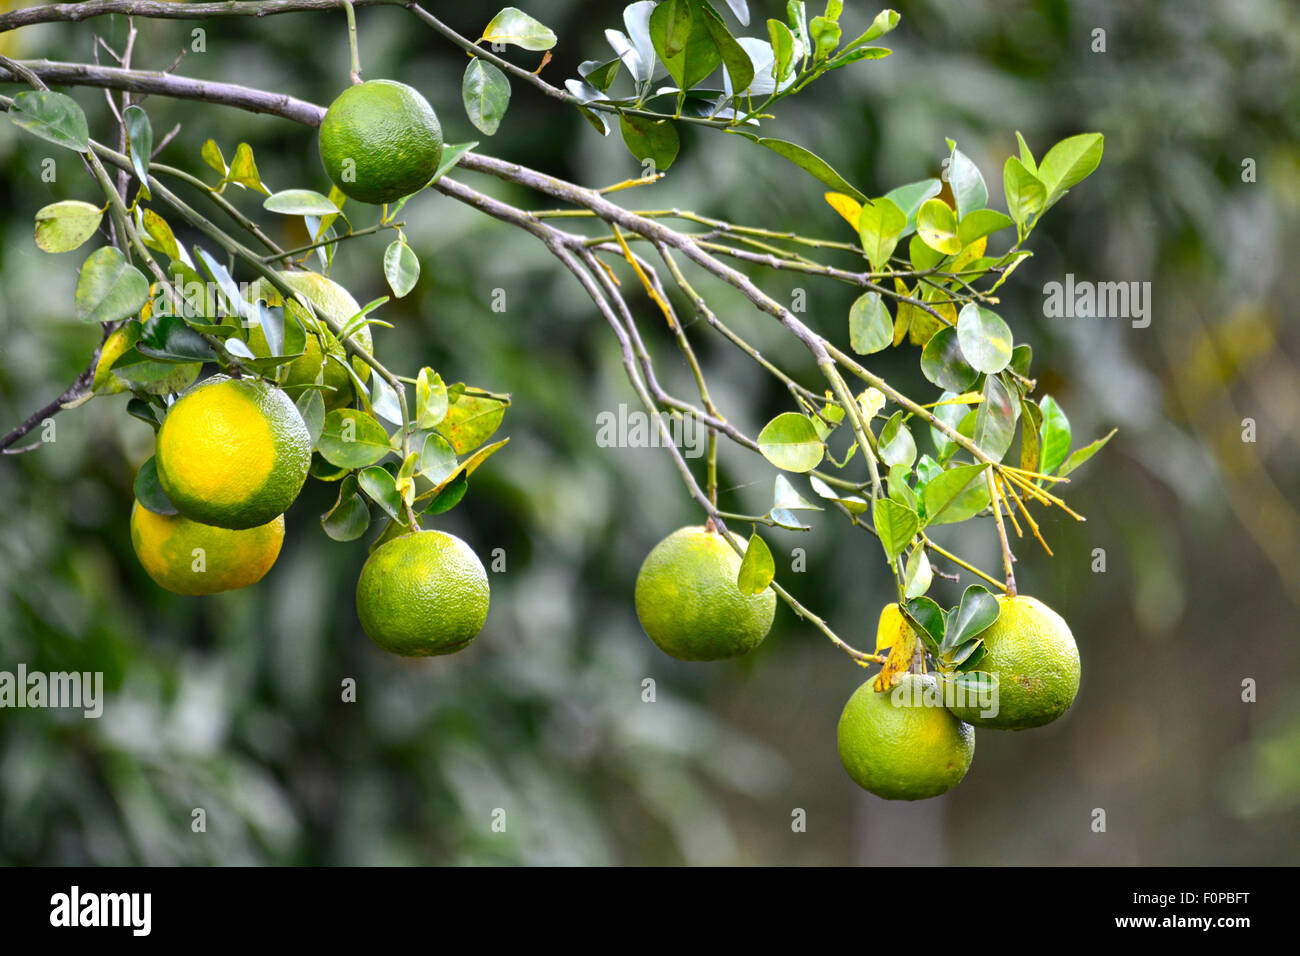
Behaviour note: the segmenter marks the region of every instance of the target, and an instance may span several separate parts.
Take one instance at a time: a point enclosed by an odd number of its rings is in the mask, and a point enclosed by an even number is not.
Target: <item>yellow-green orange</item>
[[[489,605],[489,587],[485,569],[472,549],[461,538],[439,531],[421,531],[391,539],[373,552],[363,567],[356,590],[356,608],[364,630],[377,646],[400,656],[416,657],[449,654],[463,649],[474,639],[485,623]]]
[[[432,179],[441,159],[443,140],[438,118],[427,100],[409,85],[387,80],[372,80],[348,88],[330,105],[319,130],[319,149],[324,169],[337,187],[350,198],[373,204],[389,203],[420,190]]]
[[[997,676],[997,714],[990,717],[981,716],[981,709],[976,703],[952,709],[962,719],[981,727],[1018,730],[1040,726],[1058,718],[1071,706],[1080,685],[1080,658],[1076,644],[1065,621],[1049,607],[1032,597],[999,595],[1000,617],[983,634],[985,653],[974,668]]]
[[[891,691],[875,692],[870,681],[861,684],[845,705],[838,726],[838,750],[842,763],[852,779],[867,791],[887,799],[917,800],[936,796],[951,789],[964,778],[972,760],[975,746],[974,729],[944,709],[935,676],[906,674]]]
[[[311,438],[294,402],[281,390],[263,381],[214,375],[187,391],[170,409],[158,434],[155,459],[159,481],[165,493],[182,515],[194,521],[223,528],[246,529],[265,524],[289,508],[304,484],[311,461]]]
[[[198,523],[179,515],[167,516],[154,513],[136,502],[133,508],[130,523],[132,543],[138,558],[150,577],[163,588],[182,595],[205,595],[244,587],[259,581],[276,562],[284,537],[284,518],[280,515],[262,526],[241,530],[224,529]]]
[[[296,299],[291,299],[286,310],[302,324],[307,333],[305,352],[284,367],[279,381],[286,389],[293,389],[316,383],[323,369],[323,400],[327,410],[351,405],[355,392],[354,382],[342,363],[347,360],[344,347],[325,323],[312,318]],[[278,274],[290,288],[306,297],[316,311],[343,328],[360,310],[360,306],[345,288],[319,273],[302,271],[285,271]],[[271,306],[281,305],[284,299],[266,279],[259,279],[250,290],[250,299],[261,299]],[[260,357],[270,355],[264,332],[260,326],[249,328],[248,343],[253,354]],[[369,325],[362,325],[349,337],[367,353],[374,349]],[[370,368],[363,360],[354,356],[351,360],[352,367],[363,382],[369,380]]]
[[[736,584],[741,558],[726,542],[721,533],[697,525],[676,530],[653,548],[640,568],[635,587],[635,607],[644,631],[662,651],[680,660],[709,661],[738,657],[752,650],[766,637],[774,618],[776,597],[770,587],[757,594],[744,594]]]

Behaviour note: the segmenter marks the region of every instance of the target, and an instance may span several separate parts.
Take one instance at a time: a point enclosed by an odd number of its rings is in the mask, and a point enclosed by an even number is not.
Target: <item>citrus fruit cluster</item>
[[[980,588],[987,624],[974,631],[958,608],[945,615],[961,634],[961,663],[978,664],[978,671],[953,665],[951,655],[937,654],[938,673],[913,673],[910,668],[919,639],[896,603],[882,609],[877,642],[901,655],[902,669],[891,671],[892,657],[879,677],[861,684],[844,706],[836,738],[841,761],[852,779],[869,792],[888,799],[918,800],[943,794],[963,779],[975,754],[975,727],[1017,730],[1040,726],[1058,718],[1072,705],[1080,683],[1080,658],[1071,632],[1060,616],[1034,597],[998,595],[995,599]],[[644,560],[635,583],[635,605],[640,624],[655,645],[667,654],[683,661],[716,661],[743,656],[763,642],[773,622],[776,596],[770,586],[757,594],[744,593],[737,582],[743,559],[711,522],[705,527],[682,527],[658,543]],[[733,535],[732,539],[743,552],[743,541]]]
[[[143,567],[157,584],[180,595],[206,595],[253,585],[273,567],[285,539],[285,512],[297,498],[313,468],[314,437],[290,392],[303,396],[320,393],[326,410],[368,405],[359,391],[372,370],[358,355],[350,358],[332,328],[369,356],[373,341],[368,324],[350,325],[362,311],[348,291],[321,274],[297,271],[276,274],[295,296],[286,301],[271,283],[261,279],[250,291],[249,300],[285,307],[286,325],[295,320],[301,329],[301,356],[276,363],[275,379],[216,373],[193,385],[171,404],[158,429],[155,454],[137,480],[137,497],[130,520],[132,544]],[[377,646],[395,654],[412,657],[448,654],[465,648],[484,626],[490,593],[484,566],[465,542],[451,534],[397,523],[378,539],[357,583],[356,603],[361,625]],[[261,325],[237,330],[256,359],[273,356]]]
[[[1070,629],[1059,615],[1034,597],[997,595],[997,619],[978,633],[977,672],[946,668],[935,674],[902,673],[894,686],[879,689],[873,681],[864,682],[845,704],[838,727],[838,751],[848,775],[867,791],[888,799],[921,799],[942,794],[962,780],[974,755],[974,728],[1021,730],[1041,726],[1059,718],[1073,703],[1080,684],[1080,656]],[[897,605],[888,605],[882,614],[881,629],[901,626],[904,636],[915,640]]]

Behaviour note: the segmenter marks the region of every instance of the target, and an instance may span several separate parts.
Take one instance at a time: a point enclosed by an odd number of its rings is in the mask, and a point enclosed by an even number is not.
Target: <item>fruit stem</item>
[[[355,13],[351,0],[339,0],[345,9],[347,21],[349,47],[351,60],[350,81],[354,86],[361,83],[361,71],[358,42]]]

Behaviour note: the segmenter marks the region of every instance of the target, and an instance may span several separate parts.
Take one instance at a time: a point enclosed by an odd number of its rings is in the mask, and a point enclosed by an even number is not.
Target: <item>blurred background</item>
[[[1084,657],[1082,692],[1066,718],[1031,734],[983,732],[966,782],[939,800],[893,805],[857,790],[837,762],[835,721],[864,672],[782,607],[766,644],[741,662],[697,666],[667,659],[641,633],[631,601],[638,563],[662,535],[697,520],[663,451],[596,447],[596,415],[635,402],[607,329],[575,283],[533,239],[430,193],[403,212],[424,270],[415,292],[380,311],[396,328],[378,335],[378,356],[409,374],[429,364],[447,379],[512,393],[507,448],[476,474],[465,502],[437,522],[485,555],[504,548],[506,572],[492,575],[492,613],[478,642],[456,657],[407,663],[372,648],[356,621],[352,589],[367,548],[330,542],[317,523],[337,489],[313,481],[288,516],[290,534],[278,564],[258,587],[205,599],[179,597],[158,589],[134,560],[127,529],[134,471],[152,451],[152,434],[111,396],[57,416],[57,440],[32,454],[0,459],[0,669],[103,671],[109,693],[101,720],[53,710],[0,710],[0,862],[122,864],[1275,864],[1300,862],[1300,714],[1296,624],[1300,595],[1300,400],[1293,258],[1300,246],[1300,7],[1282,0],[1116,2],[901,2],[893,56],[836,72],[781,109],[766,133],[810,146],[871,195],[939,172],[947,135],[977,161],[1001,206],[1001,167],[1019,129],[1037,154],[1076,131],[1106,134],[1102,167],[1046,216],[1000,307],[1019,341],[1033,343],[1035,375],[1071,416],[1077,444],[1120,428],[1108,448],[1074,476],[1067,498],[1089,521],[1042,515],[1055,559],[1022,542],[1017,581],[1069,621]],[[70,153],[57,155],[57,181],[41,179],[45,145],[3,122],[0,136],[0,432],[58,394],[83,367],[99,333],[70,317],[78,253],[47,257],[32,244],[32,214],[59,198],[98,199]],[[162,70],[202,26],[207,52],[187,54],[176,72],[278,90],[326,105],[348,79],[342,12],[206,23],[141,21],[135,65]],[[690,131],[666,180],[619,199],[842,239],[851,237],[812,179],[740,138]],[[873,539],[819,513],[812,533],[770,532],[781,580],[852,642],[868,646],[891,589]],[[145,102],[157,134],[183,124],[160,158],[212,178],[197,156],[203,140],[251,143],[270,188],[326,187],[312,132],[282,120],[152,97]],[[640,174],[616,137],[602,140],[576,112],[517,85],[505,124],[480,150],[597,187]],[[396,8],[358,11],[364,73],[413,83],[434,103],[450,143],[483,138],[465,119],[458,90],[466,59]],[[723,411],[751,433],[786,404],[774,383],[698,323],[690,328]],[[621,3],[532,0],[522,5],[561,37],[545,76],[559,84],[585,59],[608,59],[603,29],[621,26]],[[1043,286],[1070,273],[1084,281],[1151,281],[1152,322],[1043,317]],[[127,24],[108,18],[0,36],[7,56],[90,61],[95,33],[120,46]],[[725,288],[701,284],[722,317],[790,370],[814,379],[798,345]],[[743,450],[724,449],[724,509],[763,512],[771,501],[773,469]],[[810,325],[843,339],[851,288],[762,274],[762,286],[781,298],[805,289]],[[343,245],[333,272],[364,302],[383,293],[383,235]],[[633,300],[667,384],[689,383],[653,309]],[[940,538],[986,568],[996,568],[995,538],[986,520]],[[926,396],[913,348],[872,358],[880,373]],[[427,7],[473,38],[493,9],[431,1]],[[102,91],[73,90],[99,139],[116,138]],[[466,183],[536,209],[545,199],[461,172]],[[878,8],[851,1],[842,19],[850,36],[865,29]],[[751,0],[754,37],[784,3]],[[807,572],[787,572],[794,547],[807,549]],[[942,603],[954,603],[964,582],[936,585]],[[260,196],[236,194],[241,209],[260,215]],[[206,810],[207,833],[190,832],[193,809]],[[340,701],[346,678],[357,680],[357,703]],[[1242,703],[1244,680],[1256,681],[1258,702]]]

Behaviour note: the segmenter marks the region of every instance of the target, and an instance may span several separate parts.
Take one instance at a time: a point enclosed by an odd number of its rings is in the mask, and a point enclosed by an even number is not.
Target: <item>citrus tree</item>
[[[995,203],[983,171],[950,139],[935,156],[940,175],[873,191],[856,187],[808,147],[764,134],[801,92],[830,72],[890,56],[882,41],[900,22],[892,9],[865,19],[832,0],[819,12],[796,0],[760,25],[746,0],[640,0],[562,84],[543,78],[559,38],[539,19],[511,6],[486,19],[477,39],[459,33],[421,5],[393,0],[247,0],[217,3],[93,0],[81,4],[35,6],[0,15],[0,33],[40,23],[125,15],[131,24],[126,47],[108,50],[117,64],[0,58],[0,78],[18,89],[0,104],[23,131],[76,157],[85,172],[67,198],[32,211],[36,246],[53,256],[80,250],[73,312],[104,332],[78,379],[0,439],[6,455],[40,450],[35,433],[57,413],[95,399],[114,401],[157,433],[156,452],[138,471],[130,523],[137,557],[158,585],[188,595],[253,585],[274,563],[286,530],[284,516],[308,479],[337,484],[337,501],[319,523],[336,542],[371,540],[355,598],[362,627],[379,647],[405,657],[452,653],[472,642],[488,617],[488,575],[468,544],[432,527],[466,495],[473,473],[509,441],[496,436],[509,407],[509,381],[472,384],[414,361],[400,369],[382,362],[385,297],[363,304],[328,276],[339,256],[367,257],[398,299],[415,287],[422,260],[404,234],[406,200],[424,189],[534,238],[575,280],[618,345],[629,384],[700,514],[700,524],[672,531],[648,556],[635,584],[635,611],[653,643],[677,659],[711,662],[748,653],[766,637],[779,600],[860,666],[880,669],[847,703],[839,727],[840,755],[852,779],[880,796],[918,800],[959,783],[974,754],[974,726],[1023,730],[1058,718],[1079,689],[1079,655],[1067,624],[1041,601],[1017,593],[1012,542],[1030,535],[1050,554],[1034,512],[1055,507],[1080,520],[1062,496],[1072,474],[1110,438],[1076,443],[1063,409],[1036,385],[1031,349],[999,311],[998,288],[1032,256],[1027,244],[1045,213],[1100,164],[1103,137],[1081,132],[1036,153],[1022,137],[1001,170],[1002,201]],[[574,183],[465,143],[447,144],[430,100],[399,77],[371,77],[360,60],[355,7],[387,7],[466,60],[459,107],[485,138],[510,118],[513,95],[553,98],[581,112],[596,135],[621,137],[643,174],[601,186]],[[334,9],[351,51],[329,108],[273,91],[132,67],[149,42],[146,20],[277,16]],[[635,201],[671,172],[685,127],[736,137],[791,164],[791,188],[820,193],[845,223],[839,236],[806,236]],[[782,586],[763,528],[814,532],[817,512],[862,529],[862,572],[891,576],[897,599],[882,609],[873,647],[857,647]],[[260,112],[300,125],[303,149],[318,149],[323,172],[311,181],[272,191],[259,174],[254,144],[205,142],[199,155],[161,162],[169,137],[153,130],[146,95]],[[693,337],[714,336],[784,387],[789,407],[748,435],[716,401]],[[773,272],[861,290],[847,315],[810,324],[802,307],[764,289]],[[760,515],[725,510],[718,479],[721,448],[741,450],[746,475],[774,468],[772,505]],[[979,521],[999,543],[1001,571],[983,569],[942,544],[946,526]],[[874,371],[872,357],[893,349],[910,351],[927,385],[910,395]],[[739,301],[752,321],[777,322],[788,335],[790,353],[759,352],[732,316]],[[485,175],[529,189],[536,202],[516,206],[466,184],[461,174]],[[656,371],[666,348],[691,372],[694,395],[673,394]],[[109,89],[104,116],[90,117],[59,85]],[[688,424],[708,436],[698,471],[680,446]],[[275,239],[289,220],[309,239],[288,249]],[[705,296],[701,276],[730,288]],[[195,205],[194,196],[217,208],[217,221]]]

